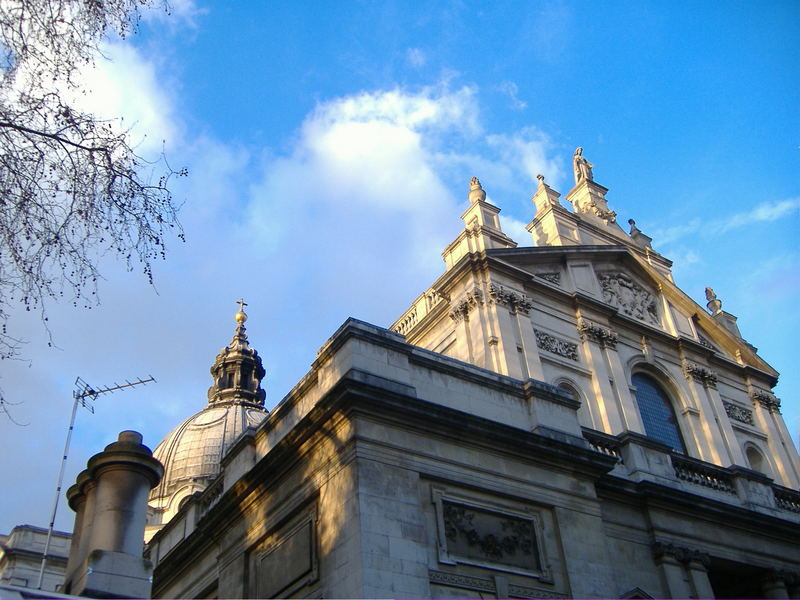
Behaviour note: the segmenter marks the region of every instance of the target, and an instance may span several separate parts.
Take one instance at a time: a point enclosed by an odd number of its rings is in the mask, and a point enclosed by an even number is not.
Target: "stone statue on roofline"
[[[578,147],[575,151],[573,158],[573,163],[575,182],[577,186],[582,180],[593,181],[592,169],[593,165],[582,155],[583,147]]]

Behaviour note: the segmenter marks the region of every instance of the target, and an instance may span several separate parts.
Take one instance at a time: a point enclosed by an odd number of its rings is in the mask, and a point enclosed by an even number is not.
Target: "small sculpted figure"
[[[573,162],[575,182],[577,184],[584,180],[593,181],[592,169],[593,165],[582,155],[582,147],[578,147],[573,157]]]

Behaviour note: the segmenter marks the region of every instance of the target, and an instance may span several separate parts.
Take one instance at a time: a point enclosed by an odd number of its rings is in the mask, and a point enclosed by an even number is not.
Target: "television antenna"
[[[76,377],[75,388],[72,393],[74,401],[59,472],[55,496],[44,550],[38,578],[37,589],[41,589],[57,512],[70,443],[75,422],[77,410],[79,404],[93,414],[94,410],[93,402],[102,394],[122,391],[128,388],[157,381],[150,375],[147,379],[138,379],[132,382],[126,380],[124,384],[116,384],[103,388],[95,389],[80,377]]]

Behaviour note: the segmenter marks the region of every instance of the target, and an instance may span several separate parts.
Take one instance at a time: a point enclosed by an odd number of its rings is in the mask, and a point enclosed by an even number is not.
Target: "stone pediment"
[[[657,327],[661,325],[659,317],[657,296],[625,271],[613,270],[597,272],[599,285],[604,302],[616,308],[620,313]]]

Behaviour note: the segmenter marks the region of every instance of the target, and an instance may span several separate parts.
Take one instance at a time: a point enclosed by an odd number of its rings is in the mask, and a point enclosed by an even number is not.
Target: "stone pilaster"
[[[697,431],[694,437],[697,442],[699,457],[703,460],[716,464],[726,466],[733,463],[732,458],[728,452],[728,447],[723,439],[720,428],[714,427],[703,427],[703,423],[727,422],[725,415],[717,415],[713,406],[715,398],[718,398],[717,387],[718,376],[714,371],[684,358],[683,363],[683,372],[696,407],[699,412],[699,419],[692,419],[692,428],[703,428],[703,431]],[[716,403],[721,405],[721,400]]]
[[[615,435],[621,433],[627,429],[618,401],[618,398],[610,382],[614,379],[606,354],[610,347],[615,347],[617,340],[616,334],[607,329],[598,326],[579,317],[577,327],[581,335],[582,344],[588,367],[592,374],[592,383],[597,409],[597,415],[601,422],[597,424],[602,431]]]
[[[777,477],[784,486],[796,488],[800,486],[800,468],[796,455],[792,456],[786,451],[787,447],[794,447],[780,413],[780,400],[771,393],[764,390],[752,387],[750,394],[753,404],[753,417],[758,426],[768,437],[767,443],[775,464],[779,472]]]
[[[631,393],[622,363],[616,348],[618,341],[618,334],[610,329],[584,318],[579,318],[577,327],[582,339],[586,343],[596,344],[601,348],[606,366],[613,382],[613,391],[621,421],[623,430],[645,434],[644,428],[638,408]]]

